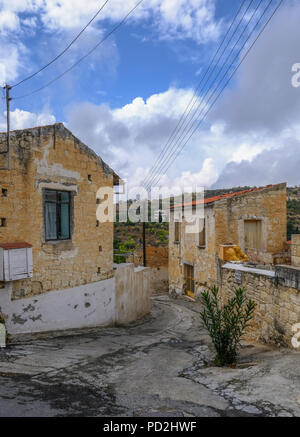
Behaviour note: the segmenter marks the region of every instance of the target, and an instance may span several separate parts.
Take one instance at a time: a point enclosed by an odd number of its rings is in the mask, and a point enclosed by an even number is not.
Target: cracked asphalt
[[[260,344],[243,343],[238,367],[234,369],[215,368],[212,364],[213,352],[209,338],[201,325],[199,314],[199,305],[184,298],[173,299],[165,295],[152,298],[152,315],[139,322],[125,327],[101,328],[17,337],[9,347],[0,351],[0,417],[94,416],[197,417],[291,416],[300,416],[300,354],[286,349],[279,349]]]

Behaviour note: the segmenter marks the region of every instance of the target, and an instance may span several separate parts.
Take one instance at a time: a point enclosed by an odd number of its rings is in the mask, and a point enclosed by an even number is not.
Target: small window
[[[181,223],[179,221],[175,221],[175,242],[180,242],[181,227]]]
[[[6,218],[0,218],[0,227],[6,227]]]
[[[199,247],[206,247],[206,221],[207,220],[203,219],[201,220],[200,221],[199,239]]]
[[[70,201],[71,197],[69,192],[61,191],[49,190],[45,190],[44,199],[44,210],[45,232],[45,237],[46,241],[61,240],[66,240],[70,239]]]

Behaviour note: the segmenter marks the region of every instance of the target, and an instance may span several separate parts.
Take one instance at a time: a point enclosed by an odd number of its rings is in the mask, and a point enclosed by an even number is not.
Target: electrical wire
[[[203,88],[198,92],[204,80],[213,64],[233,26],[240,12],[245,4],[247,0],[244,0],[241,4],[228,29],[222,41],[214,55],[211,61],[202,78],[198,84],[191,99],[188,104],[179,121],[176,126],[172,132],[165,145],[162,149],[151,170],[144,180],[142,184],[145,188],[155,171],[159,162],[161,157],[167,152],[171,145],[174,137],[180,129],[189,115],[197,100],[198,95],[202,92]],[[210,75],[212,75],[215,69],[226,50],[239,27],[246,14],[250,7],[253,1],[251,0],[249,4],[239,22],[236,28],[216,63],[214,68]]]
[[[210,84],[209,88],[201,99],[190,120],[184,128],[179,137],[175,142],[174,148],[176,148],[176,143],[178,144],[181,140],[182,136],[188,128],[188,133],[190,128],[189,126],[195,122],[197,115],[197,113],[201,107],[202,102],[204,101],[207,95],[218,78],[223,69],[229,60],[236,47],[237,47],[248,27],[252,21],[261,5],[264,0],[260,0],[248,21],[242,32],[235,43],[231,49],[229,54],[226,59],[223,63],[222,67],[219,71],[212,84]],[[252,35],[256,27],[255,27],[250,34],[237,55],[234,60],[225,74],[225,76],[234,62],[238,57],[245,45]],[[263,14],[260,19],[260,21],[262,17],[266,12],[273,0],[270,0]],[[171,150],[168,155],[164,159],[165,162],[173,153]],[[160,171],[163,166],[163,162],[162,162],[158,171]],[[224,79],[224,75],[221,80],[222,81]],[[220,82],[217,86],[218,88]]]
[[[109,1],[110,0],[106,0],[102,6],[101,7],[87,24],[77,35],[68,45],[63,51],[59,53],[56,57],[46,64],[41,68],[34,73],[26,77],[17,83],[11,86],[11,88],[14,88],[34,77],[41,72],[51,65],[67,52],[67,51],[78,39],[96,18],[104,8]]]
[[[241,60],[232,73],[227,81],[211,104],[207,111],[194,129],[191,134],[185,142],[177,153],[169,163],[167,167],[163,170],[166,172],[177,158],[180,154],[191,138],[199,128],[205,118],[214,106],[231,80],[242,64],[264,31],[269,23],[272,19],[279,8],[283,2],[283,0],[280,0],[278,4],[267,21],[261,29],[257,36],[246,52],[241,59]],[[156,182],[157,184],[162,177],[162,175],[159,175],[159,180]],[[257,28],[258,22],[256,26]]]
[[[12,100],[16,100],[31,96],[32,95],[42,90],[51,85],[69,72],[85,59],[92,53],[104,42],[116,31],[126,22],[128,18],[138,7],[144,0],[140,0],[126,15],[111,31],[107,34],[90,50],[83,56],[80,58],[66,70],[62,73],[57,76],[53,79],[39,88],[27,94],[21,96],[13,97]]]

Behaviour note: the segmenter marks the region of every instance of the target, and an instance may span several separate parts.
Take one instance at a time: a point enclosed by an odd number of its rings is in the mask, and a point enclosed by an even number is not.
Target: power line
[[[229,78],[216,97],[213,101],[211,105],[206,112],[203,117],[198,123],[191,134],[185,142],[177,153],[164,171],[166,172],[181,153],[183,149],[198,129],[202,123],[205,118],[214,106],[231,80],[242,64],[254,46],[259,38],[266,28],[283,2],[283,0],[280,0],[278,4],[271,15],[267,21],[261,29],[257,36],[244,55],[241,60],[232,73]],[[156,183],[161,179],[161,175],[159,179]],[[273,1],[271,0],[270,4]],[[258,23],[257,24],[255,27],[257,27]]]
[[[239,56],[246,44],[249,40],[263,17],[271,4],[273,0],[270,0],[268,4],[263,13],[249,35],[234,59],[229,66],[220,80],[217,84],[213,91],[211,92],[212,88],[217,78],[223,69],[227,61],[230,57],[231,53],[222,67],[214,81],[210,86],[206,93],[202,98],[189,124],[188,130],[185,134],[182,140],[184,140],[192,129],[195,122],[200,116],[209,103],[214,94],[222,83],[227,74],[230,70]],[[168,160],[172,159],[172,158],[180,147],[180,142],[181,138],[179,138],[174,146],[173,151],[170,152],[168,156],[164,158],[164,162],[161,163],[160,170],[162,171],[168,164]],[[255,11],[249,21],[244,30],[244,32],[252,20],[258,9],[262,1],[261,0]],[[211,94],[208,100],[205,104],[205,106],[201,109],[201,105],[204,100],[210,91]],[[154,177],[153,182],[159,178],[159,174]],[[200,113],[198,113],[200,108]]]
[[[260,0],[260,2],[257,6],[255,11],[244,28],[234,45],[231,49],[229,56],[227,56],[226,60],[222,62],[221,66],[219,67],[219,71],[212,84],[210,84],[206,93],[201,99],[189,120],[188,119],[190,114],[197,101],[196,99],[185,119],[183,124],[185,124],[187,119],[187,124],[183,127],[183,132],[185,132],[191,122],[194,123],[194,118],[198,110],[207,94],[223,69],[241,38],[252,20],[258,8],[263,0]],[[249,4],[243,15],[240,20],[237,27],[234,32],[224,50],[222,54],[219,58],[210,75],[202,88],[200,92],[201,93],[203,92],[207,84],[212,77],[215,70],[219,62],[223,55],[226,51],[229,44],[234,36],[237,32],[239,28],[253,1],[252,0]],[[172,148],[164,157],[158,168],[158,173],[164,165],[168,157],[172,155]],[[182,132],[179,132],[179,137],[175,138],[173,142],[175,141],[175,145],[173,145],[173,150],[180,139],[181,135],[182,137]],[[152,181],[157,178],[157,174],[153,175],[148,184],[148,186],[151,185]]]
[[[104,42],[116,31],[126,22],[128,18],[138,7],[144,0],[140,0],[126,15],[116,26],[89,51],[66,70],[62,73],[41,87],[27,94],[20,96],[14,97],[13,100],[21,99],[27,97],[28,97],[42,90],[51,85],[69,72],[85,59],[92,53]]]
[[[78,39],[89,26],[96,18],[99,14],[104,8],[109,1],[110,0],[106,0],[102,6],[101,7],[87,24],[77,35],[62,52],[61,52],[53,59],[37,71],[26,77],[17,83],[11,86],[13,87],[10,88],[14,88],[34,77],[38,74],[44,70],[56,61],[63,55],[67,52],[67,51]]]
[[[214,55],[209,65],[197,86],[191,99],[188,104],[179,121],[174,129],[171,134],[165,145],[162,149],[151,170],[144,180],[143,186],[146,186],[148,182],[152,177],[163,154],[167,152],[171,144],[174,137],[180,129],[183,121],[183,125],[186,119],[190,113],[194,105],[193,102],[196,101],[199,93],[198,92],[203,82],[221,49],[221,48],[230,32],[239,14],[247,0],[244,0],[241,4],[228,29],[222,41]],[[239,27],[253,1],[251,0],[236,28],[224,49],[215,65],[214,69],[215,69]],[[203,87],[200,91],[200,94],[203,89]],[[212,74],[214,70],[210,73]]]
[[[207,95],[211,90],[212,87],[215,83],[226,64],[229,60],[232,54],[239,43],[256,14],[261,5],[264,0],[260,0],[247,23],[242,32],[235,43],[231,49],[229,54],[223,64],[213,82],[210,84],[208,89],[201,99],[191,118],[186,125],[175,142],[173,149],[177,149],[176,148],[181,139],[183,134],[188,130],[186,136],[191,128],[190,126],[195,122],[199,108],[201,108],[202,103],[205,99]],[[247,39],[242,46],[234,60],[232,62],[230,66],[221,80],[218,84],[216,88],[217,89],[219,85],[222,81],[233,64],[238,57],[245,45],[252,35],[256,27],[256,25],[250,34]],[[167,161],[169,157],[173,155],[172,149],[168,154],[162,161],[158,170],[159,172],[165,164],[164,161]],[[270,0],[268,5],[265,9],[264,13],[261,17],[259,21],[261,20],[263,16],[266,12],[273,0]],[[158,176],[154,176],[154,180]]]

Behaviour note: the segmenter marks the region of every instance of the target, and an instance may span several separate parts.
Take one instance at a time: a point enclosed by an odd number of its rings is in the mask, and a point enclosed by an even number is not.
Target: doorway
[[[195,296],[194,277],[194,268],[193,266],[188,264],[184,264],[184,290],[185,294],[192,298],[196,297]]]

